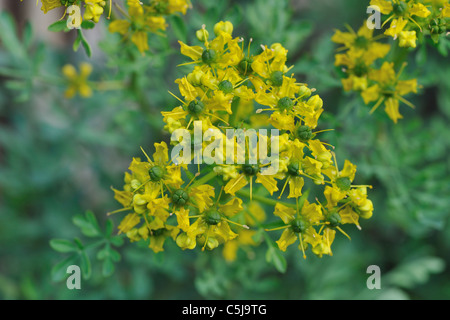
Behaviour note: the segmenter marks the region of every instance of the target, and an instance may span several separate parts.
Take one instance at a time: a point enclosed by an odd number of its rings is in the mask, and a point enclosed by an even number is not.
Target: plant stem
[[[278,203],[282,204],[282,205],[294,208],[296,208],[296,204],[279,201],[261,196],[257,195],[252,195],[252,200],[255,200],[261,203],[269,205],[274,206]],[[247,190],[240,189],[235,193],[239,195],[247,198],[250,199],[250,192]]]

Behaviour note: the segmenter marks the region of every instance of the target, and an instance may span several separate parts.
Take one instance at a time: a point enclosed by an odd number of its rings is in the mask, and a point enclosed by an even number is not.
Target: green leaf
[[[95,27],[95,23],[93,21],[87,20],[83,20],[81,24],[81,28],[84,29],[93,29]]]
[[[68,266],[76,264],[78,260],[79,255],[75,253],[65,259],[61,261],[54,266],[51,271],[51,276],[54,281],[59,281],[63,280],[66,276],[67,272],[67,268]]]
[[[82,43],[84,50],[85,48],[86,54],[89,56],[87,57],[91,57],[92,54],[91,49],[89,44],[83,36]]]
[[[33,34],[32,26],[30,22],[28,21],[27,21],[24,28],[23,35],[23,42],[25,46],[26,47],[28,48],[32,44]]]
[[[287,264],[286,260],[279,249],[274,246],[270,245],[266,253],[266,261],[269,263],[273,264],[278,271],[282,273],[285,273],[287,268]]]
[[[86,252],[82,252],[80,256],[81,258],[81,265],[80,267],[82,271],[83,276],[85,279],[89,279],[91,275],[92,270],[91,269],[91,265],[90,260]]]
[[[115,249],[110,248],[109,253],[109,255],[114,262],[119,262],[121,260],[121,256],[118,251],[114,250]]]
[[[57,21],[49,26],[48,29],[49,31],[56,32],[64,31],[68,30],[67,25],[67,21],[65,20],[59,20],[61,21]]]
[[[123,238],[120,236],[114,236],[116,237],[112,237],[110,240],[113,245],[117,247],[122,246],[124,242]]]
[[[73,45],[73,49],[75,52],[78,51],[79,47],[81,43],[82,37],[81,39],[80,33],[78,33],[76,39],[74,41]]]
[[[74,252],[78,250],[77,246],[75,244],[68,240],[60,239],[54,239],[50,240],[50,245],[53,250],[64,253],[70,252]]]
[[[102,272],[103,276],[107,277],[111,276],[114,272],[115,268],[114,264],[111,259],[105,259],[104,263],[103,261]]]
[[[431,275],[444,271],[445,267],[445,263],[442,259],[435,257],[422,257],[405,263],[399,266],[388,274],[386,277],[389,284],[398,286],[403,288],[410,289],[418,285],[426,283]]]
[[[105,236],[108,238],[112,236],[114,228],[114,224],[112,220],[110,219],[109,218],[106,222],[105,231]]]
[[[81,229],[81,231],[85,236],[90,237],[96,237],[101,236],[101,232],[94,215],[90,212],[86,212],[85,216],[80,215],[76,215],[73,219],[73,223]]]
[[[187,42],[187,32],[185,24],[182,18],[176,15],[173,15],[171,18],[171,25],[174,31],[174,33],[177,39],[181,40],[179,41]]]

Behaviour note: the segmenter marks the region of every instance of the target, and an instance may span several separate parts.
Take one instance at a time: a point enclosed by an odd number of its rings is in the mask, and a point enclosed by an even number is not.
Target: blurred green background
[[[359,96],[343,93],[334,60],[336,46],[329,40],[335,29],[343,29],[346,22],[357,30],[366,17],[366,1],[300,0],[266,0],[226,1],[192,0],[193,8],[184,16],[170,18],[167,38],[152,36],[150,43],[152,53],[142,57],[130,48],[124,47],[117,35],[107,33],[105,22],[85,34],[92,46],[93,57],[88,58],[83,50],[72,52],[73,32],[53,34],[45,29],[59,18],[58,14],[45,16],[33,4],[26,13],[19,1],[4,4],[0,18],[0,298],[7,299],[450,299],[450,212],[449,139],[450,96],[448,40],[437,49],[430,44],[410,53],[406,75],[418,78],[422,87],[418,95],[407,97],[418,107],[414,111],[403,105],[400,110],[405,117],[395,126],[380,109],[371,116]],[[179,54],[178,39],[195,44],[194,32],[204,24],[211,29],[219,20],[231,20],[235,26],[234,35],[254,39],[255,46],[280,42],[289,50],[288,62],[299,81],[308,83],[323,98],[325,111],[319,128],[336,128],[322,136],[324,140],[335,145],[338,159],[349,159],[358,166],[357,183],[374,185],[369,194],[375,209],[372,219],[362,222],[362,230],[346,228],[353,241],[338,236],[333,246],[334,256],[320,259],[310,254],[304,261],[295,246],[286,252],[287,270],[282,274],[265,258],[267,247],[264,243],[250,252],[239,251],[237,261],[225,264],[220,247],[212,252],[182,251],[169,241],[164,253],[155,254],[148,248],[110,237],[111,226],[107,221],[106,212],[119,208],[109,187],[121,188],[125,171],[133,156],[140,156],[140,145],[150,149],[154,142],[169,138],[162,130],[161,110],[169,110],[177,104],[167,91],[178,92],[174,82],[186,69],[176,66],[186,60]],[[77,66],[82,60],[94,64],[93,80],[124,81],[123,90],[96,92],[92,98],[67,100],[63,96],[65,86],[60,68],[67,63]],[[79,239],[82,265],[88,270],[80,290],[67,290],[64,265],[72,261],[70,255],[53,250],[48,243],[54,239]],[[366,287],[367,269],[371,264],[381,267],[381,290],[370,290]],[[116,227],[120,217],[112,216]]]

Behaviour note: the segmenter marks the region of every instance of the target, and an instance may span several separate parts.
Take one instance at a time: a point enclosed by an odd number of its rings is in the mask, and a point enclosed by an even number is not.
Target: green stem
[[[213,170],[207,174],[193,183],[192,186],[192,187],[201,185],[206,183],[211,180],[217,176],[216,172],[214,172]]]
[[[257,195],[252,195],[252,200],[255,200],[261,203],[269,205],[274,206],[278,203],[288,207],[296,208],[296,204],[279,201],[261,196]],[[247,198],[250,199],[250,194],[249,190],[241,189],[235,193],[239,195]]]
[[[99,246],[107,242],[106,241],[105,239],[101,239],[101,240],[95,242],[88,245],[84,247],[84,250],[88,250]]]
[[[33,74],[16,69],[1,67],[0,68],[0,75],[6,77],[29,80],[34,79],[50,84],[55,85],[60,85],[65,83],[65,80],[61,78],[44,75],[34,76]]]

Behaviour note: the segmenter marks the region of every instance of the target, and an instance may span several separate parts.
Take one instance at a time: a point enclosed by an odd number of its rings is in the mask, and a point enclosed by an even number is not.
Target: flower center
[[[301,175],[299,173],[300,166],[299,161],[293,161],[291,162],[290,162],[287,169],[288,169],[288,174],[292,176],[297,176]]]
[[[298,127],[296,131],[298,139],[303,142],[309,141],[312,137],[312,130],[309,126],[303,125],[302,125]]]
[[[270,76],[270,81],[273,83],[271,84],[278,87],[281,86],[283,83],[283,72],[279,71],[274,71]]]
[[[362,36],[357,36],[354,42],[354,45],[358,48],[363,49],[367,49],[370,42],[366,37]]]
[[[164,174],[164,173],[163,169],[159,166],[153,166],[153,167],[149,169],[149,174],[151,181],[156,182],[161,180]]]
[[[239,63],[237,67],[238,67],[238,69],[244,76],[252,73],[253,71],[251,67],[252,62],[253,64],[253,60],[251,57],[247,57],[240,61]]]
[[[408,8],[408,5],[403,1],[401,1],[398,3],[393,4],[393,10],[396,15],[401,16],[405,14]]]
[[[341,216],[337,212],[333,212],[328,216],[327,220],[332,228],[338,227],[340,224],[342,220]]]
[[[234,88],[233,89],[233,85],[230,81],[226,80],[224,80],[219,83],[218,88],[220,90],[226,94],[232,93]]]
[[[285,110],[289,110],[293,108],[294,102],[288,97],[283,97],[278,101],[277,106],[280,110],[284,111]]]
[[[249,176],[253,176],[257,174],[259,171],[259,166],[255,164],[244,164],[242,168],[245,175]]]
[[[341,177],[336,179],[336,184],[338,188],[344,191],[348,191],[349,190],[351,186],[351,182],[350,178],[346,177]]]
[[[213,209],[211,209],[205,213],[204,218],[205,222],[209,225],[217,225],[221,220],[222,219],[220,214],[217,210]]]
[[[192,115],[196,116],[200,115],[203,111],[204,109],[204,105],[202,101],[198,100],[194,100],[189,103],[187,108],[189,113]]]
[[[183,206],[188,202],[189,198],[189,196],[187,192],[183,189],[179,189],[175,191],[174,192],[172,195],[172,200],[175,206]]]
[[[215,51],[216,50],[210,49],[205,49],[202,54],[202,60],[204,63],[209,65],[210,64],[215,61],[217,55]]]
[[[306,231],[308,226],[307,227],[307,223],[304,220],[300,218],[297,218],[290,222],[292,230],[296,233],[302,233]]]

